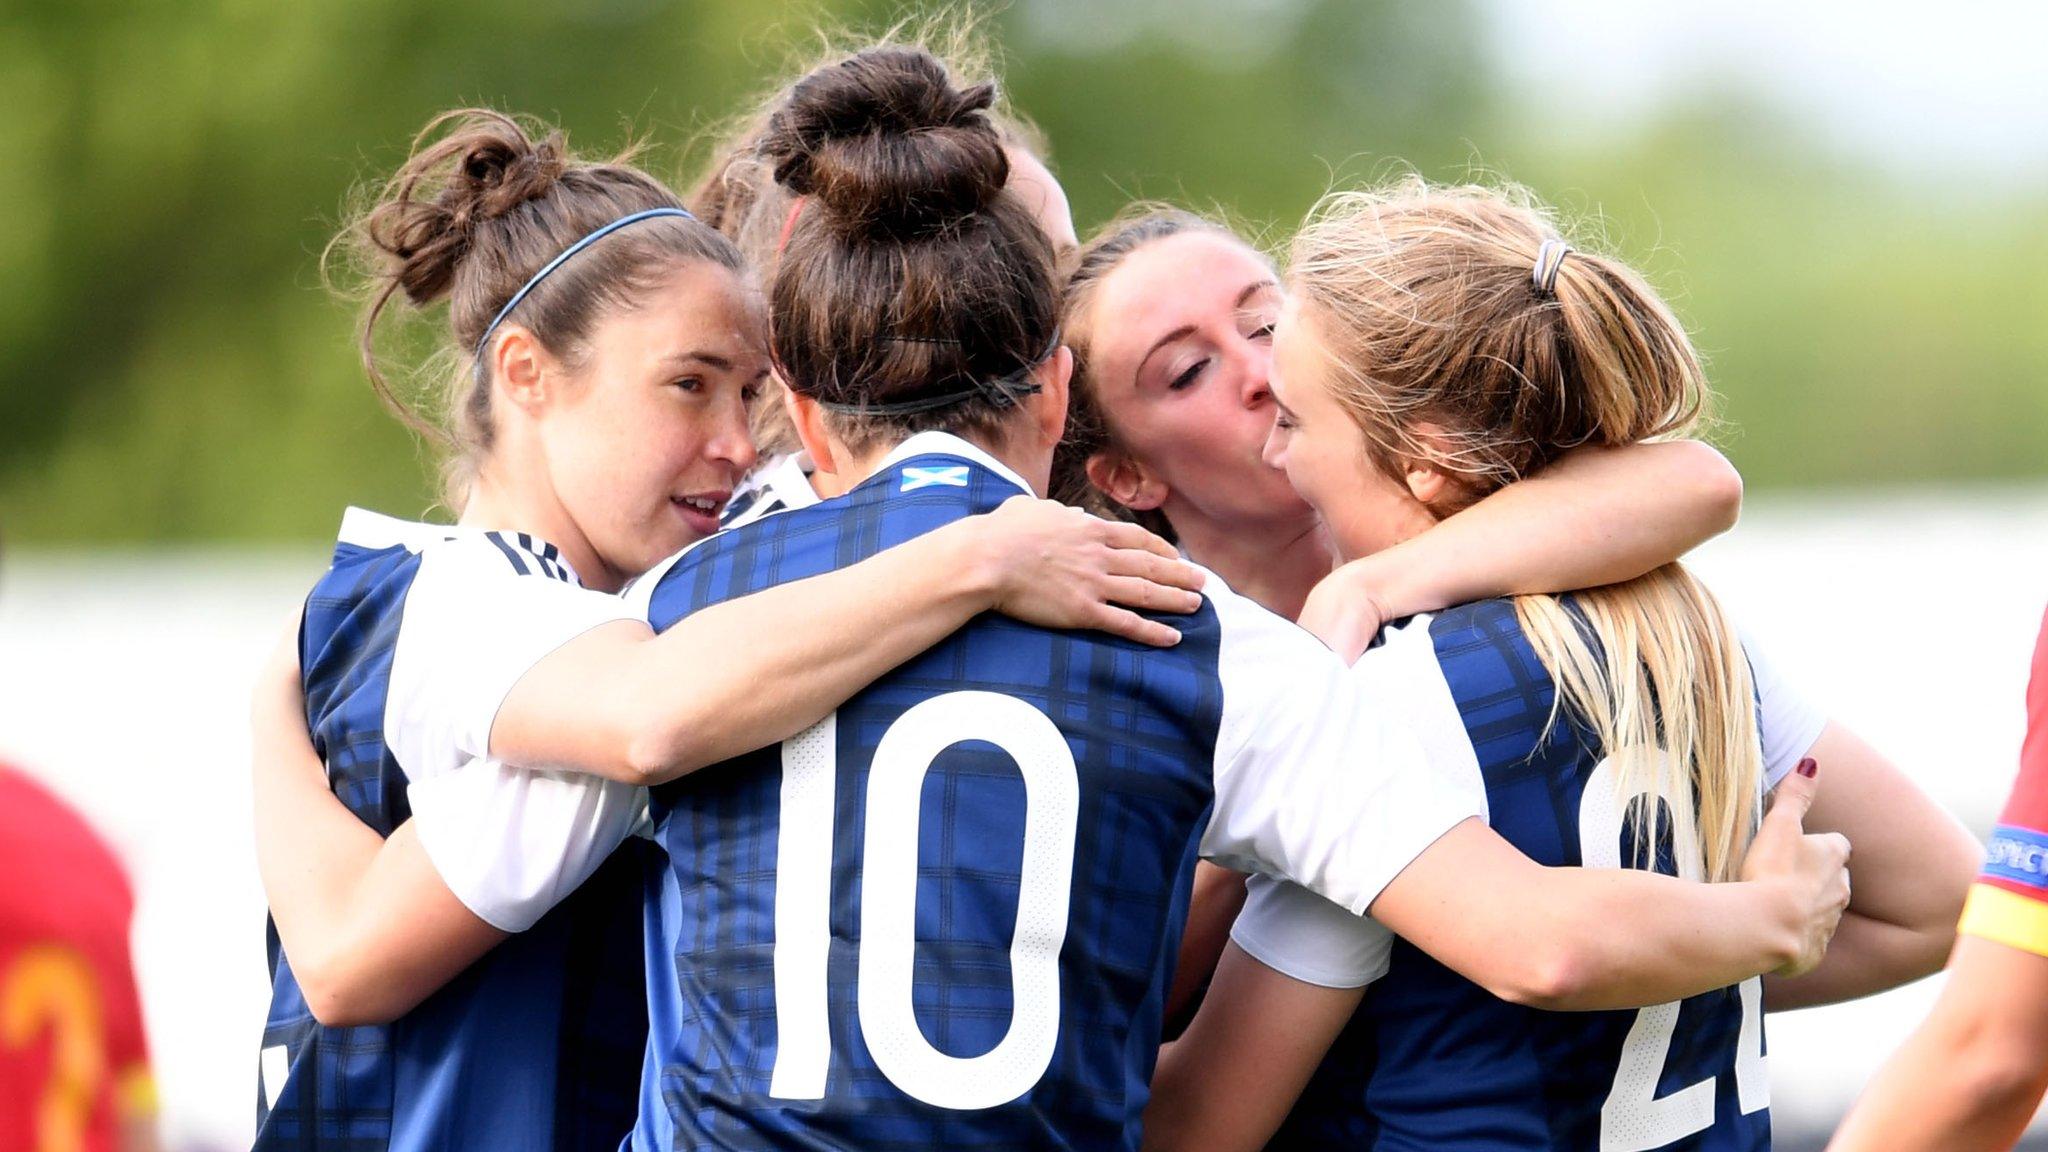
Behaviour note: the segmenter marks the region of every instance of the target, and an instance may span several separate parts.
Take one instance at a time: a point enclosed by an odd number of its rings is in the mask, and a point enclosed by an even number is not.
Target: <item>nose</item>
[[[1245,340],[1242,352],[1242,402],[1246,408],[1255,409],[1270,403],[1272,398],[1270,386],[1271,352],[1267,347],[1255,341]]]
[[[719,430],[708,442],[706,452],[709,458],[726,462],[734,469],[735,476],[742,475],[751,469],[759,458],[751,433],[746,406],[743,402],[734,406],[720,422]]]
[[[1278,470],[1285,470],[1287,441],[1290,431],[1282,426],[1276,420],[1269,430],[1268,435],[1262,447],[1261,458],[1268,467]]]

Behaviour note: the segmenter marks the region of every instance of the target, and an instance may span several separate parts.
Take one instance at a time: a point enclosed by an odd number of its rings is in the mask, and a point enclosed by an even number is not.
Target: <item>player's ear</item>
[[[1435,508],[1460,497],[1462,488],[1457,477],[1439,463],[1452,455],[1454,448],[1442,426],[1422,421],[1412,428],[1413,439],[1423,448],[1420,458],[1405,461],[1402,470],[1405,484],[1414,499],[1428,508]]]
[[[516,408],[535,416],[545,404],[549,394],[549,368],[553,366],[552,359],[529,330],[520,325],[508,323],[502,326],[487,353],[492,362],[495,385]]]
[[[1161,506],[1169,493],[1167,486],[1142,466],[1119,449],[1109,448],[1091,455],[1084,464],[1084,471],[1091,484],[1120,505],[1135,511],[1153,510]]]
[[[824,409],[815,400],[785,386],[783,390],[783,402],[801,443],[817,470],[828,473],[836,473],[838,469],[832,441],[825,428]]]
[[[1070,384],[1073,373],[1074,361],[1072,351],[1062,343],[1032,374],[1034,383],[1039,385],[1040,391],[1029,399],[1028,410],[1034,415],[1040,448],[1054,448],[1064,436],[1070,396]]]

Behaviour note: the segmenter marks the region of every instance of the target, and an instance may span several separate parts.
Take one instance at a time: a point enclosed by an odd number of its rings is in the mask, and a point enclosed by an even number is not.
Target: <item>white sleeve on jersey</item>
[[[575,888],[633,831],[645,808],[643,791],[581,774],[528,771],[489,758],[489,734],[497,711],[514,684],[539,660],[590,628],[635,616],[623,600],[547,576],[521,574],[497,546],[482,537],[467,537],[427,548],[407,596],[394,651],[384,719],[384,741],[408,777],[408,794],[421,843],[451,891],[476,915],[504,931],[523,931]]]
[[[477,916],[503,932],[525,931],[578,887],[630,836],[646,829],[646,790],[581,774],[521,769],[486,757],[409,787],[413,816],[424,850],[451,891]]]
[[[1809,753],[1829,718],[1815,703],[1783,679],[1762,650],[1746,631],[1740,631],[1742,644],[1751,666],[1759,704],[1759,722],[1766,790],[1773,788]]]
[[[1329,988],[1358,988],[1371,983],[1387,973],[1395,934],[1377,921],[1355,915],[1301,887],[1264,876],[1253,876],[1248,883],[1246,904],[1231,928],[1231,939],[1242,950],[1268,967],[1301,982]]]
[[[1246,904],[1232,928],[1231,938],[1240,948],[1271,969],[1305,983],[1334,988],[1361,987],[1381,977],[1387,969],[1394,934],[1378,922],[1349,914],[1346,910],[1298,886],[1255,875],[1249,883]],[[1822,711],[1784,682],[1746,634],[1742,639],[1753,670],[1759,703],[1759,720],[1767,787],[1775,786],[1811,748],[1828,719]],[[1386,649],[1404,643],[1404,634],[1426,642],[1426,617],[1391,634]]]
[[[1486,812],[1484,789],[1473,750],[1427,635],[1426,620],[1396,634],[1351,669],[1306,632],[1230,591],[1212,574],[1209,594],[1222,626],[1218,661],[1223,701],[1214,768],[1215,805],[1201,851],[1226,867],[1271,875],[1301,884],[1354,913],[1362,914],[1399,872],[1454,825]]]

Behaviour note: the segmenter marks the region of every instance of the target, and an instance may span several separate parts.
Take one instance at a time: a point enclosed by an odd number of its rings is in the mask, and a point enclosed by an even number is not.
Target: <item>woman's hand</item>
[[[1366,561],[1355,561],[1338,568],[1316,585],[1305,602],[1298,624],[1320,639],[1348,664],[1356,662],[1389,619],[1385,601],[1375,585]]]
[[[1848,904],[1850,891],[1847,867],[1851,848],[1846,838],[1836,833],[1806,834],[1802,823],[1816,793],[1816,763],[1808,758],[1780,784],[1744,860],[1741,879],[1781,885],[1798,939],[1791,959],[1773,974],[1794,977],[1818,966]]]
[[[994,513],[964,522],[979,534],[974,553],[988,566],[996,611],[1028,623],[1051,628],[1100,630],[1161,648],[1177,644],[1181,635],[1169,625],[1142,617],[1139,611],[1185,614],[1199,609],[1204,576],[1163,539],[1134,524],[1106,520],[1050,500],[1021,496],[1008,500]]]

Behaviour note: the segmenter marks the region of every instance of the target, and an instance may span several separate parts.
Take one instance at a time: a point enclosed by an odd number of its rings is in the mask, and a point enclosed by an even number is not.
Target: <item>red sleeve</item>
[[[2004,810],[1987,846],[1987,860],[1966,906],[1960,931],[2048,957],[2048,617],[2044,617],[2043,627],[2036,644],[2027,694],[2027,730],[2022,744],[2020,770]]]

